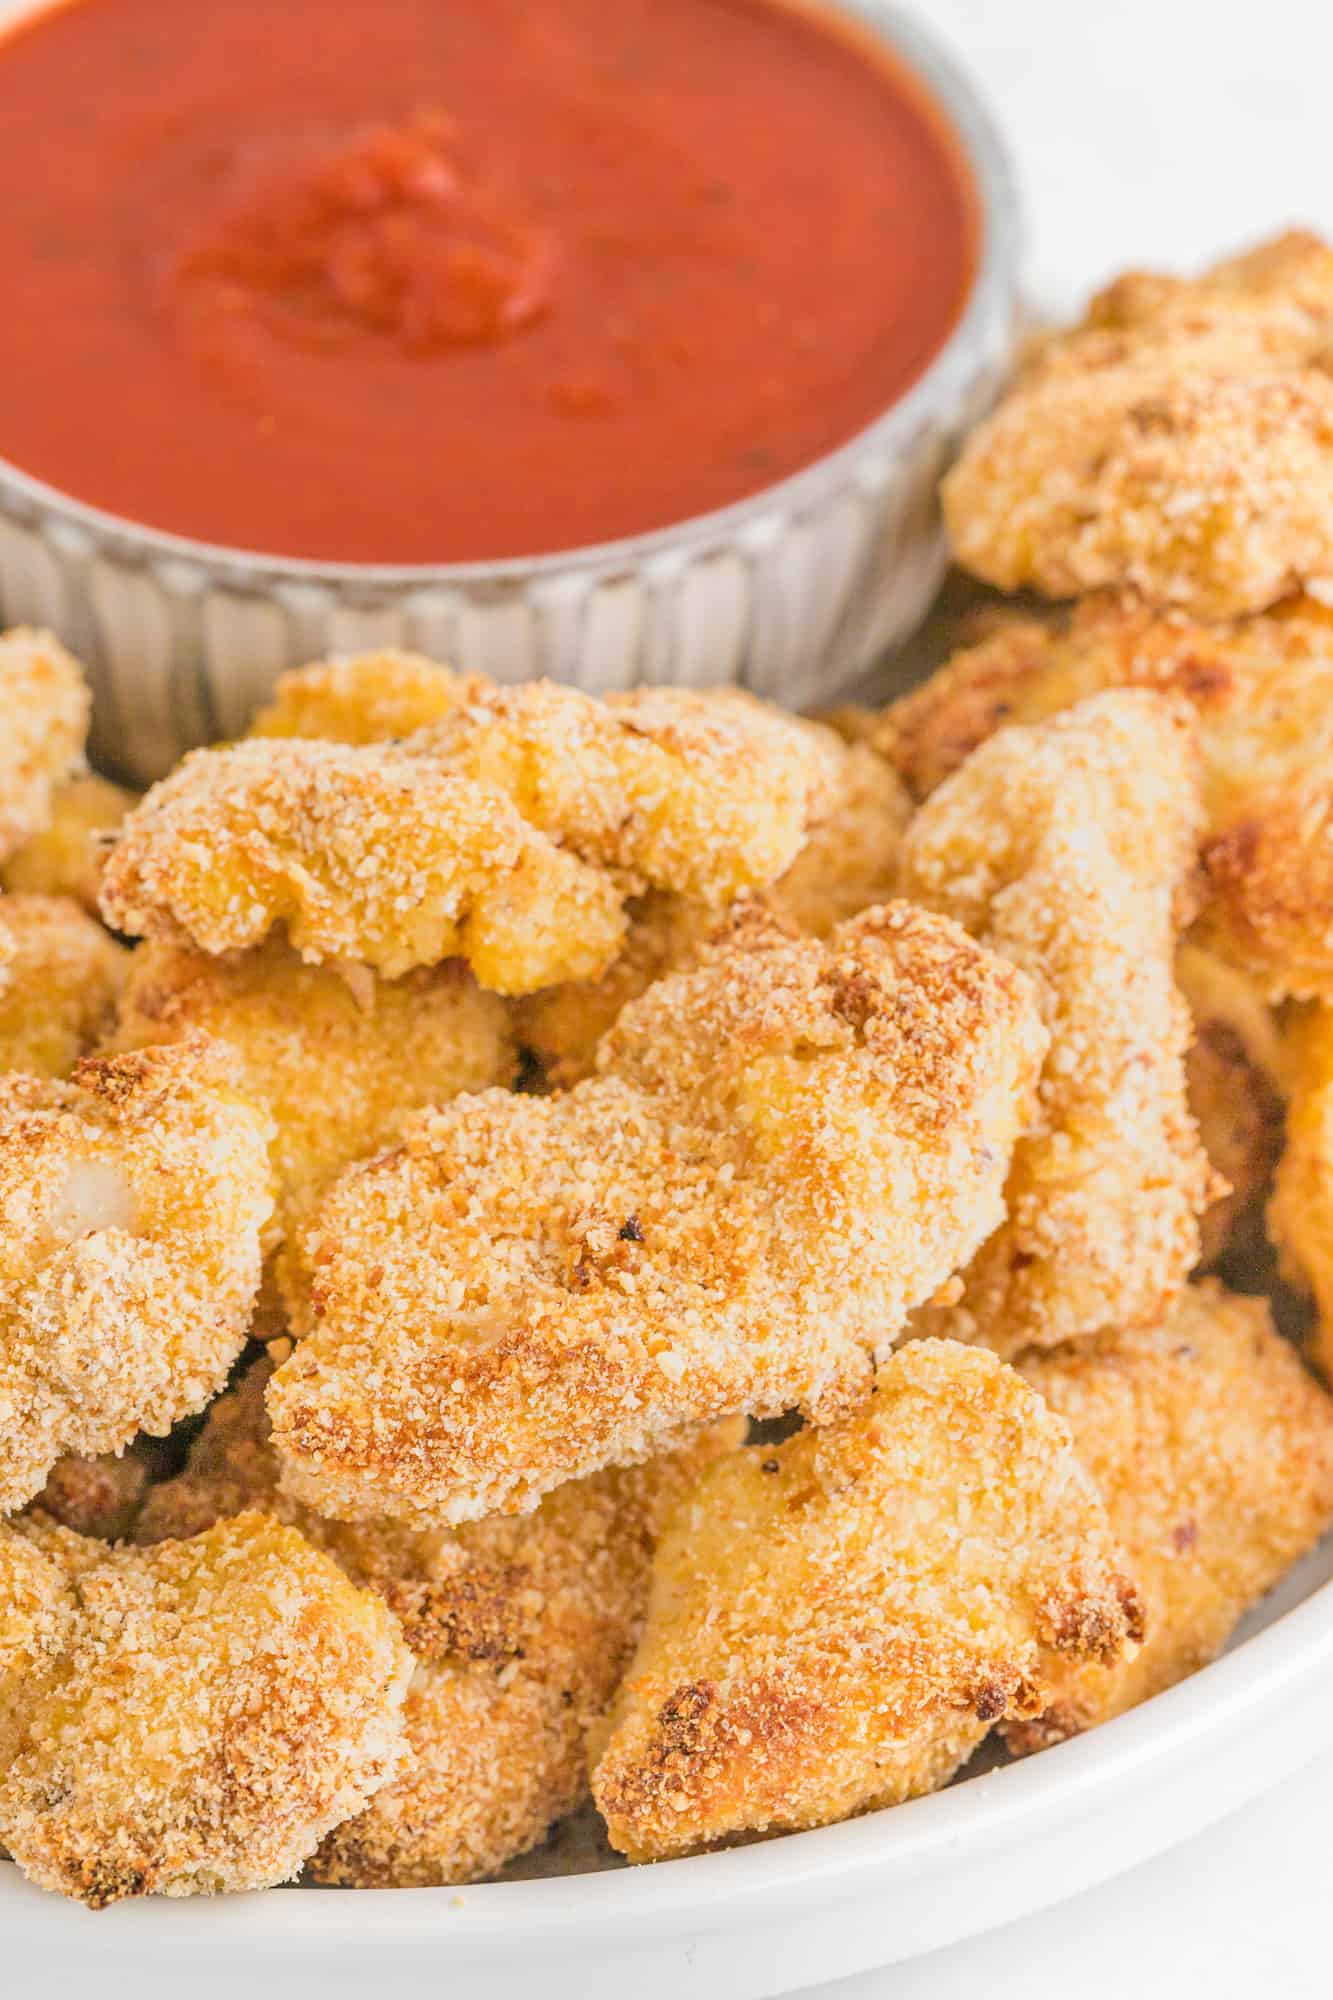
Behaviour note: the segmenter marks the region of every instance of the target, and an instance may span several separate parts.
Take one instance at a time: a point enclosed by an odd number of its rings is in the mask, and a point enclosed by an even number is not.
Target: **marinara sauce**
[[[950,131],[919,85],[850,30],[775,0],[66,0],[0,38],[0,456],[78,498],[140,523],[246,550],[354,562],[423,563],[534,555],[633,535],[731,503],[805,466],[867,425],[921,373],[957,320],[975,267],[976,196]]]

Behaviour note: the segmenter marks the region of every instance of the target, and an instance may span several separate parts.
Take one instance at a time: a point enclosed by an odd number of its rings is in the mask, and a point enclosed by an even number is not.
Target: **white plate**
[[[1333,1536],[1251,1617],[1226,1658],[1126,1717],[1021,1763],[980,1772],[934,1796],[830,1828],[655,1867],[502,1883],[457,1891],[295,1892],[196,1901],[127,1903],[96,1915],[30,1888],[10,1866],[0,1866],[0,1993],[133,1992],[136,2000],[245,2000],[245,1992],[400,2000],[419,1994],[535,2000],[757,2000],[931,1950],[1071,1895],[1183,1839],[1305,1764],[1333,1740]]]

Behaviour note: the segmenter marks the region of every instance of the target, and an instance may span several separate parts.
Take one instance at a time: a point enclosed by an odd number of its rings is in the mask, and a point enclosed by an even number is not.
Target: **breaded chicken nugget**
[[[924,797],[1003,722],[1043,720],[1106,688],[1139,686],[1186,699],[1197,716],[1208,832],[1203,854],[1206,879],[1205,928],[1216,949],[1256,977],[1271,998],[1311,995],[1333,987],[1333,627],[1333,611],[1309,598],[1293,600],[1268,615],[1210,627],[1176,614],[1158,614],[1139,601],[1102,598],[1080,606],[1066,623],[1026,621],[958,654],[939,673],[886,710],[873,739],[917,797]]]
[[[461,954],[486,986],[512,994],[603,971],[620,946],[624,897],[655,885],[721,903],[781,875],[799,850],[831,777],[835,752],[822,733],[754,706],[682,690],[648,690],[613,707],[549,682],[505,689],[474,681],[448,720],[397,745],[256,740],[193,755],[132,814],[104,869],[103,906],[110,923],[133,934],[182,929],[210,953],[259,943],[279,921],[308,960],[343,957],[366,962],[387,976]]]
[[[790,869],[763,895],[766,907],[804,932],[822,938],[842,921],[894,895],[901,842],[911,802],[891,768],[869,748],[851,747],[836,755],[836,780],[826,811]],[[621,953],[601,979],[562,985],[529,997],[517,1009],[518,1036],[541,1061],[548,1082],[564,1087],[593,1072],[598,1042],[626,1005],[663,974],[690,962],[719,925],[718,913],[701,901],[658,892],[630,905],[628,930]]]
[[[0,1082],[0,1512],[19,1507],[37,1492],[59,1457],[119,1451],[141,1429],[159,1435],[219,1391],[244,1343],[246,1322],[260,1280],[262,1232],[272,1208],[266,1122],[230,1092],[206,1044],[81,1062],[69,1084],[12,1074]]]
[[[983,746],[932,796],[909,827],[903,855],[903,892],[955,919],[1034,978],[1051,1038],[1035,1127],[1018,1145],[1006,1193],[1007,1219],[972,1262],[960,1302],[930,1319],[932,1330],[997,1343],[1004,1352],[1161,1317],[1199,1257],[1199,1219],[1213,1192],[1207,1163],[1186,1104],[1185,1053],[1190,1037],[1189,1013],[1174,983],[1175,910],[1191,871],[1200,816],[1195,754],[1187,713],[1152,694],[1128,691],[1099,696],[1048,724],[1008,729]]]
[[[256,713],[248,734],[253,737],[307,738],[363,745],[406,737],[445,718],[464,695],[470,683],[447,667],[413,652],[386,651],[325,660],[283,675],[276,683],[273,702]]]
[[[0,821],[0,862],[4,860],[49,824],[54,789],[82,766],[90,712],[90,699],[78,663],[49,632],[15,628],[0,634]]]
[[[1210,1205],[1201,1222],[1201,1264],[1207,1266],[1240,1241],[1258,1241],[1263,1227],[1253,1228],[1282,1149],[1284,1120],[1279,1032],[1272,1012],[1248,977],[1189,940],[1177,950],[1175,979],[1190,1009],[1194,1034],[1186,1059],[1188,1102],[1209,1162],[1229,1191]]]
[[[1333,1006],[1321,1002],[1296,1011],[1283,1030],[1282,1073],[1288,1096],[1285,1146],[1277,1170],[1267,1219],[1270,1236],[1280,1253],[1285,1276],[1313,1296],[1317,1311],[1313,1350],[1326,1379],[1333,1380]]]
[[[25,895],[0,895],[0,1073],[19,1071],[54,1078],[67,1076],[76,1062],[110,1027],[131,955],[76,904],[66,899]]]
[[[308,966],[277,937],[252,950],[212,957],[184,943],[152,939],[135,953],[112,1048],[123,1050],[173,1042],[199,1032],[227,1046],[229,1080],[237,1093],[262,1109],[272,1122],[271,1156],[277,1202],[272,1235],[289,1246],[278,1254],[277,1275],[289,1310],[304,1324],[305,1282],[294,1234],[330,1183],[349,1165],[389,1144],[407,1112],[514,1078],[516,1059],[505,1004],[480,988],[459,960],[414,971],[395,981],[380,980],[363,967]]]
[[[1072,1430],[1075,1451],[1098,1488],[1143,1600],[1147,1639],[1135,1658],[1111,1663],[1064,1662],[1052,1676],[1050,1706],[1042,1716],[1004,1724],[1011,1748],[1029,1751],[1105,1721],[1189,1675],[1219,1654],[1237,1621],[1333,1523],[1333,1403],[1306,1373],[1290,1346],[1274,1330],[1264,1301],[1232,1295],[1211,1281],[1186,1290],[1170,1319],[1156,1328],[1110,1334],[1019,1361],[1020,1370]]]
[[[189,1541],[114,1550],[38,1520],[0,1529],[0,1599],[12,1575],[20,1601],[19,1617],[0,1624],[0,1738],[9,1736],[12,1754],[0,1766],[0,1839],[32,1880],[98,1908],[130,1895],[215,1893],[267,1886],[292,1877],[329,1829],[353,1813],[397,1770],[403,1755],[402,1708],[412,1660],[387,1609],[289,1528],[251,1512]]]
[[[56,1462],[45,1484],[26,1509],[29,1514],[41,1513],[53,1522],[80,1535],[108,1541],[125,1538],[133,1526],[148,1486],[149,1473],[146,1461],[132,1450],[121,1456],[104,1455],[96,1458],[68,1457]]]
[[[827,1419],[868,1388],[868,1349],[892,1334],[998,1224],[1009,1154],[1027,1118],[1045,1042],[1028,980],[945,921],[899,903],[843,925],[827,944],[791,938],[753,912],[695,968],[661,980],[626,1011],[602,1045],[597,1076],[554,1098],[484,1093],[409,1120],[400,1150],[349,1174],[329,1196],[310,1234],[319,1329],[277,1373],[268,1394],[287,1490],[328,1514],[355,1519],[387,1514],[425,1524],[527,1509],[561,1481],[668,1447],[685,1428],[734,1411],[776,1415],[795,1404]]]
[[[380,1522],[358,1526],[325,1522],[277,1493],[278,1463],[270,1448],[263,1399],[269,1368],[260,1363],[236,1390],[213,1405],[184,1475],[154,1489],[139,1517],[138,1540],[193,1533],[248,1506],[259,1505],[291,1521],[363,1586],[379,1593],[400,1619],[417,1663],[403,1716],[411,1760],[365,1811],[330,1834],[311,1866],[317,1880],[359,1886],[409,1886],[475,1880],[542,1840],[553,1821],[574,1808],[587,1791],[585,1738],[609,1700],[638,1633],[658,1528],[709,1458],[740,1443],[742,1422],[719,1425],[692,1444],[646,1466],[605,1472],[559,1487],[532,1516],[469,1523],[456,1531],[415,1533]]]
[[[1222,281],[1179,286],[1132,278],[1120,305],[1104,302],[1091,323],[1045,345],[992,417],[974,432],[943,488],[946,520],[959,562],[992,584],[1065,598],[1105,587],[1135,587],[1154,600],[1216,619],[1262,609],[1293,590],[1333,582],[1333,384],[1323,369],[1333,328],[1329,250],[1316,243],[1307,252],[1232,261]]]
[[[950,1342],[913,1342],[881,1367],[866,1410],[826,1429],[803,1431],[780,1447],[747,1447],[706,1472],[661,1539],[643,1638],[612,1710],[594,1740],[593,1792],[614,1846],[636,1861],[664,1858],[746,1833],[806,1828],[931,1791],[947,1781],[999,1718],[1039,1713],[1066,1659],[1114,1662],[1132,1650],[1141,1625],[1138,1604],[1093,1486],[1075,1460],[1065,1428],[997,1357]]]
[[[112,837],[136,801],[136,795],[90,772],[58,785],[51,794],[49,823],[14,853],[0,871],[0,884],[8,891],[70,898],[96,916],[102,860]]]

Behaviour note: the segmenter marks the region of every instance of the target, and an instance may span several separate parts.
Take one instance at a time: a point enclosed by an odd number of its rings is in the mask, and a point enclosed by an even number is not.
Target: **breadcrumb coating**
[[[15,1070],[52,1078],[66,1078],[76,1062],[110,1027],[131,956],[76,904],[63,898],[0,894],[0,1074]]]
[[[393,982],[378,979],[364,967],[308,966],[277,937],[252,950],[213,957],[183,942],[153,938],[135,952],[112,1047],[125,1051],[204,1034],[226,1046],[231,1087],[272,1120],[271,1157],[277,1204],[269,1242],[281,1242],[275,1273],[289,1313],[305,1328],[309,1278],[301,1266],[297,1234],[331,1183],[346,1167],[390,1144],[407,1113],[466,1092],[513,1081],[517,1061],[506,1008],[498,996],[483,991],[459,960],[416,970]]]
[[[136,795],[95,774],[86,772],[59,785],[52,791],[48,824],[15,852],[0,870],[0,886],[9,891],[71,898],[90,914],[97,916],[102,860],[113,836],[137,800]]]
[[[424,1525],[528,1508],[559,1482],[668,1448],[687,1427],[736,1411],[774,1416],[797,1404],[822,1421],[843,1411],[869,1386],[869,1348],[891,1336],[999,1223],[1009,1154],[1028,1116],[1045,1040],[1028,980],[949,922],[898,903],[842,925],[827,944],[792,937],[753,909],[693,968],[660,981],[627,1009],[601,1047],[598,1075],[553,1098],[484,1093],[409,1120],[400,1149],[350,1174],[333,1190],[310,1233],[318,1328],[276,1375],[268,1394],[287,1490],[325,1513],[353,1519],[388,1514]]]
[[[0,1595],[19,1607],[0,1628],[0,1738],[9,1736],[13,1754],[0,1765],[0,1838],[29,1878],[98,1909],[129,1895],[214,1893],[269,1886],[292,1877],[329,1829],[358,1809],[398,1768],[403,1755],[402,1710],[412,1660],[386,1607],[289,1528],[251,1512],[188,1541],[112,1549],[40,1520],[0,1529]]]
[[[104,1455],[96,1458],[65,1457],[56,1463],[44,1485],[25,1510],[30,1514],[40,1514],[79,1535],[112,1542],[130,1535],[149,1484],[149,1469],[144,1459],[132,1450],[121,1456]]]
[[[1140,686],[1190,702],[1197,719],[1209,833],[1204,849],[1206,931],[1215,948],[1261,983],[1270,998],[1306,996],[1333,988],[1333,633],[1333,611],[1309,598],[1295,599],[1267,615],[1213,627],[1130,600],[1099,598],[1077,608],[1067,622],[1024,621],[955,656],[938,674],[885,711],[873,740],[918,798],[925,796],[1003,722],[1043,720],[1108,687]]]
[[[1296,1011],[1284,1026],[1281,1051],[1282,1075],[1288,1097],[1285,1146],[1277,1170],[1267,1217],[1269,1234],[1280,1252],[1284,1276],[1314,1297],[1317,1315],[1314,1337],[1314,1354],[1325,1377],[1333,1382],[1333,1006],[1319,1002]]]
[[[973,433],[943,488],[945,516],[959,562],[1007,591],[1029,587],[1058,599],[1104,588],[1134,587],[1153,600],[1215,619],[1261,610],[1295,589],[1333,587],[1333,384],[1325,371],[1333,328],[1332,253],[1312,238],[1302,250],[1287,239],[1190,286],[1132,275],[1095,307],[1091,321],[1042,347],[993,416]]]
[[[891,768],[869,748],[851,747],[836,754],[837,777],[826,812],[791,867],[763,896],[771,911],[812,936],[825,937],[838,923],[892,897],[896,888],[898,857],[912,802]],[[563,1088],[593,1072],[598,1042],[624,1008],[659,977],[688,963],[718,927],[718,913],[700,900],[656,892],[631,904],[624,947],[601,979],[557,986],[521,1002],[516,1015],[518,1038],[540,1059],[548,1082]]]
[[[90,713],[90,699],[79,665],[51,633],[19,627],[0,633],[0,714],[4,720],[0,736],[0,863],[49,824],[54,789],[82,766]]]
[[[69,1084],[14,1074],[0,1079],[0,1509],[18,1508],[38,1491],[58,1458],[120,1451],[140,1429],[159,1436],[218,1392],[240,1351],[261,1268],[261,1235],[272,1209],[265,1120],[230,1092],[213,1049],[194,1044],[79,1063]]]
[[[391,650],[324,660],[282,675],[276,683],[273,702],[257,712],[247,733],[253,737],[307,738],[363,746],[405,737],[444,719],[465,694],[469,683],[446,666],[415,653]]]
[[[1141,1636],[1138,1602],[1094,1489],[1073,1456],[1066,1428],[997,1357],[953,1342],[913,1342],[879,1369],[874,1398],[856,1416],[773,1447],[749,1446],[705,1473],[658,1547],[644,1636],[607,1721],[594,1742],[593,1792],[614,1846],[636,1861],[666,1858],[744,1834],[805,1828],[901,1801],[943,1785],[1001,1717],[1039,1713],[1065,1658],[1116,1661]]]
[[[466,957],[482,984],[508,994],[602,973],[621,944],[624,897],[655,885],[721,903],[777,877],[795,857],[831,779],[834,749],[820,732],[747,703],[680,690],[646,690],[613,706],[548,682],[503,689],[474,679],[447,720],[398,744],[347,745],[300,740],[256,740],[192,755],[132,813],[105,867],[102,904],[108,921],[131,934],[182,929],[210,953],[257,944],[281,921],[304,958],[363,960],[388,977],[456,955]]]
[[[1053,1674],[1050,1706],[1043,1715],[1003,1724],[1010,1748],[1026,1752],[1108,1720],[1198,1670],[1220,1652],[1237,1622],[1333,1524],[1333,1404],[1274,1330],[1264,1301],[1232,1295],[1210,1280],[1185,1292],[1168,1321],[1154,1328],[1112,1333],[1020,1361],[1020,1370],[1072,1432],[1075,1450],[1099,1490],[1144,1602],[1146,1640],[1136,1657],[1112,1663],[1068,1662]]]
[[[270,1369],[262,1363],[212,1408],[184,1475],[153,1490],[139,1519],[138,1540],[191,1533],[247,1506],[259,1505],[293,1522],[363,1587],[377,1591],[399,1618],[417,1664],[403,1714],[411,1761],[363,1812],[329,1835],[310,1866],[315,1880],[357,1887],[420,1886],[477,1880],[542,1840],[552,1824],[587,1795],[586,1740],[624,1670],[641,1622],[653,1549],[661,1524],[709,1459],[739,1444],[745,1427],[738,1421],[717,1426],[678,1452],[636,1468],[610,1470],[560,1487],[529,1517],[498,1518],[420,1534],[378,1522],[359,1526],[328,1523],[277,1493],[278,1463],[269,1446],[263,1396]]]
[[[1175,979],[1190,1009],[1194,1035],[1185,1061],[1189,1107],[1216,1178],[1229,1190],[1213,1202],[1201,1220],[1201,1263],[1205,1268],[1230,1249],[1258,1247],[1262,1234],[1262,1204],[1283,1146],[1284,1114],[1280,1039],[1273,1013],[1248,977],[1189,940],[1177,950]]]
[[[1172,971],[1178,907],[1190,875],[1201,817],[1194,746],[1187,711],[1155,695],[1133,690],[1100,695],[1046,724],[1006,729],[984,745],[934,793],[909,827],[903,855],[903,892],[954,918],[1033,978],[1050,1034],[1036,1125],[1018,1145],[1006,1192],[1007,1218],[970,1265],[959,1302],[928,1316],[932,1330],[998,1344],[1003,1351],[1161,1318],[1199,1257],[1199,1217],[1213,1194],[1207,1163],[1186,1104],[1185,1059],[1191,1024]]]

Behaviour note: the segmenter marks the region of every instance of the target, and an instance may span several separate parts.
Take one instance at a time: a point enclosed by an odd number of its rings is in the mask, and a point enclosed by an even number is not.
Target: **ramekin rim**
[[[760,521],[774,515],[797,516],[819,505],[872,456],[891,455],[916,436],[921,420],[947,399],[996,324],[1012,316],[1017,302],[1022,239],[1021,202],[1010,152],[980,91],[962,63],[912,14],[891,0],[799,0],[814,11],[848,16],[880,37],[925,87],[943,115],[973,177],[981,221],[980,255],[963,310],[938,352],[908,389],[860,431],[798,471],[735,502],[643,533],[541,554],[470,561],[408,564],[358,563],[288,556],[201,541],[112,513],[75,497],[13,464],[0,452],[0,506],[13,500],[50,518],[43,526],[76,526],[123,560],[136,558],[147,567],[184,566],[226,583],[332,589],[354,601],[359,591],[372,600],[387,593],[534,585],[586,574],[614,574],[693,555],[711,546],[732,546]]]

